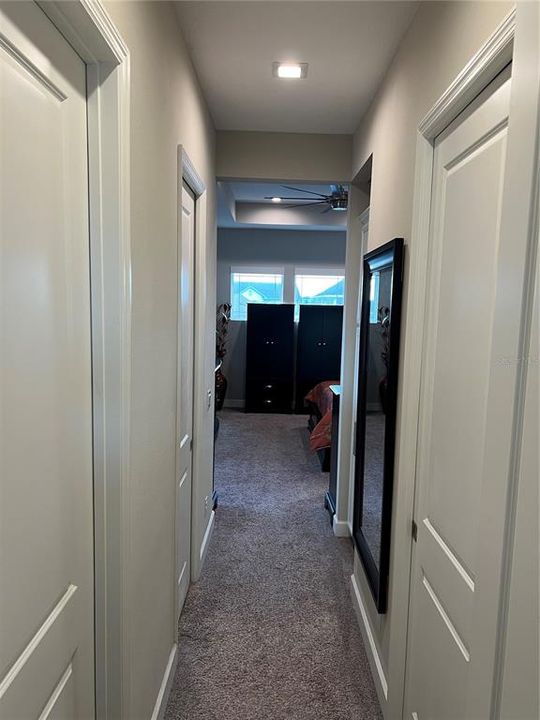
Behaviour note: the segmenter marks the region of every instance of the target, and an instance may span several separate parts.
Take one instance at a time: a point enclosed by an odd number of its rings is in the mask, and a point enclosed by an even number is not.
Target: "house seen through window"
[[[247,303],[283,303],[283,284],[284,276],[282,271],[269,270],[265,271],[231,271],[231,320],[247,320]]]

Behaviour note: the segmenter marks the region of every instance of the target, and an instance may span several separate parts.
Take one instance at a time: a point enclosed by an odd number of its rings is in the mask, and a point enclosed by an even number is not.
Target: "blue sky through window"
[[[299,307],[301,304],[328,305],[344,305],[344,277],[341,275],[319,274],[295,274],[295,295],[294,299],[295,305],[295,317],[298,321],[299,315]]]

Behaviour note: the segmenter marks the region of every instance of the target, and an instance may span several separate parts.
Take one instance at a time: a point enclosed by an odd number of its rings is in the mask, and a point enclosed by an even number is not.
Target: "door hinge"
[[[418,530],[417,524],[415,520],[413,518],[412,523],[412,537],[415,542],[417,542]]]
[[[357,423],[355,420],[354,424],[353,433],[353,444],[352,453],[356,458],[357,438]]]

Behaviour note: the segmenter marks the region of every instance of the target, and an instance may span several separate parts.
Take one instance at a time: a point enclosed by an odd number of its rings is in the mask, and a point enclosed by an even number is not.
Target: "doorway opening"
[[[217,353],[221,366],[217,376],[216,407],[219,415],[234,410],[284,420],[283,416],[293,413],[307,420],[305,433],[309,447],[317,455],[322,472],[329,473],[330,467],[332,398],[339,397],[345,293],[345,275],[348,186],[340,184],[253,182],[221,182],[217,261],[218,342]]]
[[[179,624],[181,637],[197,636],[198,643],[180,643],[177,676],[191,717],[204,716],[204,707],[198,705],[197,683],[203,680],[218,692],[237,677],[242,665],[241,693],[227,702],[255,708],[261,695],[261,683],[272,708],[283,707],[283,715],[301,717],[304,702],[316,703],[322,717],[343,704],[343,711],[368,707],[373,717],[378,717],[377,699],[349,595],[353,556],[351,540],[335,538],[324,507],[337,431],[332,425],[340,395],[343,318],[345,297],[347,212],[332,209],[326,199],[349,192],[349,187],[322,183],[219,182],[217,270],[216,379],[216,420],[219,427],[215,445],[214,481],[218,499],[213,543],[205,564],[204,579],[189,595]],[[225,659],[216,666],[215,652]],[[336,626],[347,628],[336,638]],[[208,629],[201,637],[201,623]]]

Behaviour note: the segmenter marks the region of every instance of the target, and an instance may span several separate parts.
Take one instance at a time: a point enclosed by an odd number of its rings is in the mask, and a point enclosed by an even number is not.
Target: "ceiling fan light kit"
[[[348,191],[344,185],[331,185],[331,194],[325,194],[291,186],[281,185],[284,189],[307,194],[315,197],[283,197],[267,196],[264,200],[270,200],[274,203],[279,203],[291,201],[295,203],[291,205],[283,205],[287,209],[299,207],[305,207],[319,205],[324,205],[328,206],[321,213],[325,214],[331,210],[341,212],[347,211],[348,207]]]

